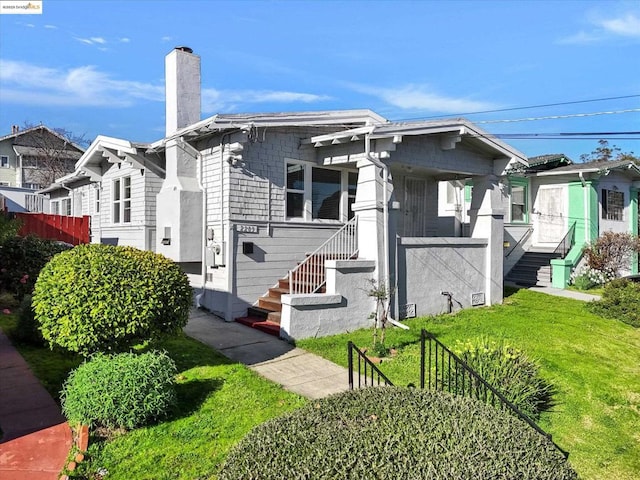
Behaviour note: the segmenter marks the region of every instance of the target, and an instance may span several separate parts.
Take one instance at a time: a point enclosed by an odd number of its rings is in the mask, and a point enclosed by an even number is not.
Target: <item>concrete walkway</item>
[[[213,348],[231,360],[244,364],[260,375],[283,386],[287,390],[312,399],[321,398],[348,389],[348,373],[347,369],[292,345],[271,335],[234,322],[226,322],[218,317],[202,310],[192,309],[188,323],[184,330],[186,334]]]
[[[56,480],[64,465],[72,444],[71,430],[62,415],[58,406],[49,394],[32,373],[24,359],[11,344],[7,337],[0,330],[0,424],[3,434],[0,444],[0,480]]]
[[[508,286],[518,288],[526,288],[532,291],[538,292],[561,297],[584,301],[593,301],[600,300],[601,296],[571,290],[567,290],[550,287],[537,286],[529,287],[523,287],[519,285],[509,282],[505,282],[505,286]]]

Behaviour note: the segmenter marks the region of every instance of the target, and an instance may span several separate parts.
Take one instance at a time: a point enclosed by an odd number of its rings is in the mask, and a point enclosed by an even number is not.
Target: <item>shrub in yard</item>
[[[35,319],[35,315],[32,306],[32,299],[31,295],[25,295],[20,305],[16,327],[12,334],[13,338],[21,342],[31,344],[37,346],[43,346],[45,343],[41,333],[38,327],[39,325]]]
[[[177,371],[175,364],[164,352],[148,352],[143,354],[125,353],[113,355],[98,354],[71,372],[63,387],[61,398],[63,412],[70,422],[96,426],[134,428],[165,416],[169,409],[175,402],[175,378]]]
[[[0,290],[5,290],[17,296],[20,301],[25,294],[31,293],[41,270],[54,255],[70,248],[68,245],[53,241],[30,235],[25,237],[15,236],[5,239],[0,245]]]
[[[486,338],[482,338],[475,340],[468,340],[464,342],[457,342],[452,350],[486,381],[512,403],[522,412],[534,419],[538,418],[541,411],[549,407],[551,400],[552,386],[539,375],[539,366],[522,351],[509,345],[503,341],[493,341]],[[462,391],[463,385],[462,378],[465,374],[460,370],[445,370],[445,377],[452,376],[443,380],[451,385],[455,391],[456,384]],[[466,374],[464,388],[469,389],[469,383],[474,381]]]
[[[454,479],[576,479],[576,474],[562,455],[549,440],[512,416],[477,401],[444,393],[393,387],[378,387],[347,392],[309,403],[301,409],[267,422],[253,429],[229,454],[219,476],[219,480],[242,479],[316,479],[339,478],[375,479],[397,478]]]
[[[192,300],[192,291],[187,277],[174,262],[159,254],[128,247],[93,244],[79,246],[52,259],[41,272],[34,291],[33,302],[35,313],[44,337],[49,343],[85,355],[97,352],[122,351],[139,342],[179,331],[186,324]]]
[[[631,281],[624,279],[617,279],[605,285],[601,300],[587,304],[591,311],[606,318],[616,319],[633,326],[637,328],[640,327],[640,283]]]
[[[625,270],[629,268],[633,254],[640,252],[640,237],[627,233],[607,231],[583,249],[583,253],[587,266],[593,269],[604,273],[612,278],[619,276],[621,270]]]

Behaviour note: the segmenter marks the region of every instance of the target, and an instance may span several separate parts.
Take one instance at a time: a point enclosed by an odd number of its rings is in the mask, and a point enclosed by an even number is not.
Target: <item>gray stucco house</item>
[[[217,115],[200,120],[200,58],[183,46],[172,51],[166,58],[166,137],[147,145],[99,136],[77,163],[75,171],[49,188],[52,203],[71,196],[79,214],[93,214],[92,241],[125,244],[155,250],[180,263],[191,276],[199,304],[230,321],[238,318],[259,327],[276,329],[284,339],[326,335],[371,325],[368,317],[375,304],[366,291],[371,279],[391,290],[391,311],[394,318],[445,312],[451,303],[454,309],[501,303],[503,284],[503,224],[506,196],[499,179],[516,164],[528,165],[524,155],[463,119],[455,120],[393,123],[369,110],[358,110]],[[474,187],[470,201],[468,238],[452,235],[440,219],[438,183],[472,178]]]

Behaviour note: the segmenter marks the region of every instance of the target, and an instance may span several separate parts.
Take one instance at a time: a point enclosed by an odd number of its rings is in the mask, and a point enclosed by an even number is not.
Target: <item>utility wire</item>
[[[635,98],[640,97],[640,94],[635,94],[633,95],[629,95],[583,100],[561,102],[528,106],[506,108],[471,112],[458,113],[444,116],[440,115],[421,117],[417,117],[405,120],[429,119],[436,118],[446,118],[480,114],[513,111],[538,108],[544,108],[548,107],[569,105],[587,103],[623,99]]]
[[[532,117],[517,119],[492,120],[476,121],[473,123],[478,124],[512,123],[527,121],[549,120],[556,119],[560,119],[584,117],[589,117],[603,115],[607,115],[640,112],[640,108],[633,109],[629,109],[614,111],[610,111],[586,113],[572,114],[537,117]]]

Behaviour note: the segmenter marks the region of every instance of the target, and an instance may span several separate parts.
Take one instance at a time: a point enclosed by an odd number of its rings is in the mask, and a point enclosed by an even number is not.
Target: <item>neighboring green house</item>
[[[560,258],[551,259],[551,283],[553,287],[563,288],[568,284],[571,272],[578,264],[582,256],[582,248],[605,231],[638,233],[638,196],[640,189],[640,166],[630,160],[573,163],[563,155],[547,155],[531,158],[529,168],[511,172],[508,178],[508,187],[505,192],[509,202],[509,210],[505,223],[505,238],[509,238],[519,249],[509,263],[513,270],[518,269],[517,260],[528,251],[563,251]],[[638,273],[638,260],[636,257],[629,266],[630,273]]]

